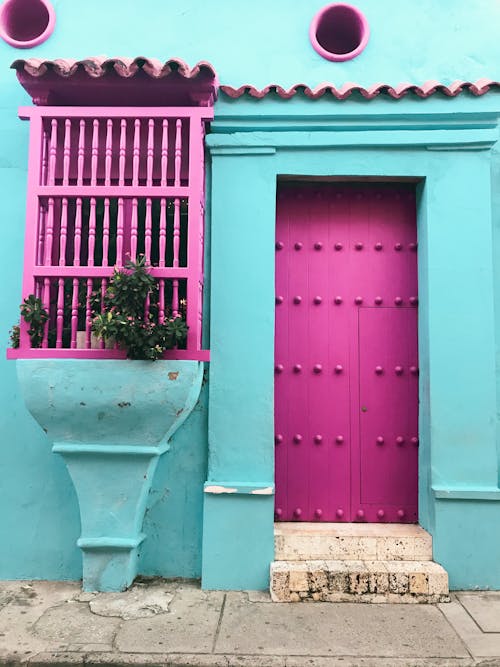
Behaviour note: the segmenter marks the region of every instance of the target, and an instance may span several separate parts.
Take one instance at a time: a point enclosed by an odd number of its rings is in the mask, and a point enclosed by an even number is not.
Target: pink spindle
[[[145,230],[145,256],[147,264],[150,264],[151,260],[152,231],[152,202],[151,198],[147,198],[146,203]]]
[[[153,186],[153,172],[154,150],[154,120],[149,118],[148,125],[148,134],[147,157],[147,186]]]
[[[87,279],[86,302],[86,326],[85,330],[86,334],[86,348],[89,349],[91,348],[91,333],[92,317],[91,306],[92,284],[92,279]]]
[[[178,293],[179,283],[178,279],[172,279],[172,316],[176,318],[179,314],[179,300]]]
[[[48,201],[48,207],[47,224],[45,232],[44,255],[44,266],[50,266],[52,262],[53,239],[54,223],[54,200],[51,196]]]
[[[71,156],[71,120],[66,118],[65,123],[65,133],[64,137],[63,158],[63,185],[68,185],[69,183],[70,158]]]
[[[165,280],[160,278],[159,283],[159,304],[158,323],[163,325],[165,318]]]
[[[43,265],[44,250],[45,228],[46,217],[47,211],[45,203],[40,203],[39,216],[38,243],[37,250],[37,254],[36,261],[37,265]]]
[[[84,170],[85,150],[85,121],[82,119],[79,124],[78,154],[77,159],[77,185],[83,185]]]
[[[49,185],[54,185],[55,183],[56,166],[57,154],[57,134],[58,126],[57,119],[52,119],[51,124],[51,132],[49,154],[49,176],[48,181]]]
[[[65,266],[66,262],[67,229],[68,217],[68,199],[63,197],[62,202],[61,220],[60,233],[59,260],[59,266]]]
[[[109,210],[110,205],[109,198],[105,198],[104,203],[103,228],[103,251],[102,266],[108,266],[109,238],[110,215]]]
[[[108,279],[104,278],[101,281],[101,313],[104,312],[104,300],[107,289],[107,280]],[[106,345],[106,341],[102,338],[100,341],[100,349],[105,349]]]
[[[79,196],[76,200],[75,225],[74,238],[74,258],[73,262],[74,266],[79,266],[80,264],[81,241],[82,221],[82,200]]]
[[[77,278],[74,278],[72,282],[72,293],[71,316],[71,348],[75,349],[77,345],[78,314],[78,310],[79,302],[78,304],[79,292],[79,282]]]
[[[108,119],[107,122],[106,138],[105,155],[105,185],[108,186],[111,184],[112,152],[112,145],[113,123],[112,119]]]
[[[63,330],[64,310],[64,279],[59,277],[58,284],[57,309],[56,316],[56,348],[62,348],[62,334]]]
[[[99,120],[94,118],[93,125],[92,143],[91,154],[91,185],[96,187],[97,181],[98,162],[99,150]]]
[[[181,170],[182,144],[182,120],[177,118],[176,125],[175,147],[174,178],[174,186],[180,186]]]
[[[126,153],[126,132],[127,124],[126,119],[121,119],[120,124],[120,133],[119,156],[119,186],[123,186],[125,179]]]
[[[119,267],[123,267],[123,243],[124,221],[124,202],[122,196],[118,200],[117,226],[116,249],[116,263]]]
[[[176,197],[174,201],[174,216],[173,239],[173,268],[179,267],[180,230],[180,199]],[[179,306],[178,293],[179,281],[175,278],[172,282],[173,289],[172,294],[172,313],[175,318],[179,313]]]
[[[42,302],[44,308],[50,313],[50,278],[45,276],[44,281],[43,291]],[[48,336],[49,322],[46,322],[44,329],[44,333],[42,343],[42,348],[48,348]]]
[[[166,243],[166,228],[167,224],[166,215],[166,198],[161,198],[160,203],[160,214],[159,237],[159,267],[161,268],[165,267]]]
[[[179,265],[180,234],[180,199],[175,197],[174,204],[174,215],[173,238],[173,267],[178,267]]]
[[[162,127],[162,135],[161,158],[161,187],[167,187],[168,163],[168,120],[163,118]]]
[[[93,196],[90,201],[89,229],[88,244],[88,257],[87,266],[94,266],[95,241],[96,231],[96,200]]]
[[[201,337],[203,317],[203,284],[199,281],[199,287],[198,310],[198,340],[197,342],[199,347],[201,347]],[[186,312],[187,310],[187,303],[186,305]],[[187,317],[187,311],[186,314]]]
[[[132,203],[131,228],[131,260],[135,262],[137,257],[138,226],[138,202],[137,198],[133,198]]]
[[[46,131],[44,131],[42,141],[42,151],[41,174],[41,185],[47,185],[48,167],[48,141],[49,143],[48,135]]]
[[[140,153],[140,120],[136,117],[134,124],[134,131],[133,154],[133,166],[132,185],[136,187],[139,183],[139,175]]]

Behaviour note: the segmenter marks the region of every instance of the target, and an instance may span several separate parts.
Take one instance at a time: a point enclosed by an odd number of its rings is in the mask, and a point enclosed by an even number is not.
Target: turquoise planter
[[[147,498],[159,457],[169,449],[168,441],[190,413],[198,400],[203,374],[203,364],[196,361],[162,361],[152,362],[109,360],[30,360],[17,360],[18,379],[27,408],[53,443],[53,451],[61,455],[66,463],[78,496],[81,520],[81,536],[77,543],[83,554],[83,589],[89,591],[117,591],[126,589],[137,575],[138,547],[146,536],[141,532]]]

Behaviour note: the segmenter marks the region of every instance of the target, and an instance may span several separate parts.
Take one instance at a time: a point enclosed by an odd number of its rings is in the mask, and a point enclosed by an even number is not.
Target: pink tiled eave
[[[154,59],[142,57],[129,58],[125,57],[108,58],[103,55],[79,60],[66,59],[44,60],[34,58],[15,60],[10,67],[16,70],[19,81],[31,96],[35,104],[42,105],[149,106],[210,106],[216,97],[218,84],[216,72],[210,63],[202,60],[192,67],[179,58],[171,58],[164,62]]]
[[[318,99],[324,96],[331,96],[338,100],[344,100],[353,94],[358,93],[367,99],[372,99],[380,95],[385,95],[394,99],[399,99],[406,96],[410,93],[422,98],[427,98],[435,94],[440,93],[453,98],[464,91],[480,97],[492,89],[500,89],[500,82],[485,78],[472,82],[458,80],[450,84],[446,84],[433,80],[428,81],[420,85],[409,83],[403,83],[393,86],[386,83],[377,83],[367,87],[352,82],[348,82],[339,87],[329,83],[321,83],[313,88],[303,83],[296,84],[288,89],[277,84],[272,84],[260,89],[250,84],[246,84],[236,88],[228,85],[220,85],[220,91],[225,95],[232,98],[239,98],[245,95],[258,99],[262,99],[269,95],[275,95],[283,99],[289,99],[298,94],[302,94],[311,99]]]

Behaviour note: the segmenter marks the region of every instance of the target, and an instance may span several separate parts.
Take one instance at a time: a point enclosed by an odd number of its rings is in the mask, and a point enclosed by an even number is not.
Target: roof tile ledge
[[[44,60],[35,58],[26,59],[16,59],[10,67],[18,71],[24,71],[33,77],[40,77],[52,71],[62,77],[70,77],[78,71],[83,71],[92,78],[100,78],[113,71],[123,78],[130,78],[134,76],[141,70],[153,78],[163,78],[176,71],[184,78],[193,78],[201,74],[205,74],[216,79],[216,73],[212,65],[206,61],[200,61],[192,68],[184,61],[178,58],[170,58],[164,63],[159,60],[140,56],[135,58],[121,57],[108,58],[104,55],[77,60],[69,59]]]
[[[221,85],[219,90],[228,97],[235,99],[247,95],[259,100],[273,93],[283,99],[289,99],[300,93],[311,99],[317,99],[329,94],[339,100],[343,100],[357,92],[367,99],[372,99],[379,95],[386,95],[394,99],[399,99],[411,93],[426,99],[437,92],[453,98],[463,92],[468,92],[476,96],[484,95],[493,88],[500,88],[500,82],[486,78],[481,78],[474,82],[458,80],[450,84],[445,84],[435,80],[429,80],[420,85],[405,82],[392,86],[386,83],[377,83],[368,87],[364,87],[354,82],[348,82],[339,87],[331,83],[323,82],[312,88],[304,83],[296,84],[288,89],[276,84],[271,84],[263,88],[259,89],[249,84],[245,84],[237,88],[226,85]]]
[[[70,59],[47,60],[34,58],[15,60],[10,67],[14,69],[20,82],[32,97],[35,104],[43,105],[52,104],[77,104],[118,105],[138,103],[142,105],[211,105],[216,97],[218,88],[217,74],[210,62],[200,61],[193,68],[180,58],[171,58],[164,62],[156,59],[139,56],[134,58],[122,57],[109,58],[103,55],[78,60]]]

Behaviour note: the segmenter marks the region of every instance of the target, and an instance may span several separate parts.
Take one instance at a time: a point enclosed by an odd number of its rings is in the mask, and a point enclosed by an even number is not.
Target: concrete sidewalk
[[[153,581],[135,584],[127,593],[100,594],[82,593],[78,583],[58,582],[0,582],[0,665],[88,665],[162,665],[202,667],[264,667],[397,667],[500,665],[500,593],[456,593],[448,605],[322,603],[279,604],[271,602],[267,594],[259,592],[204,592],[194,583]]]

